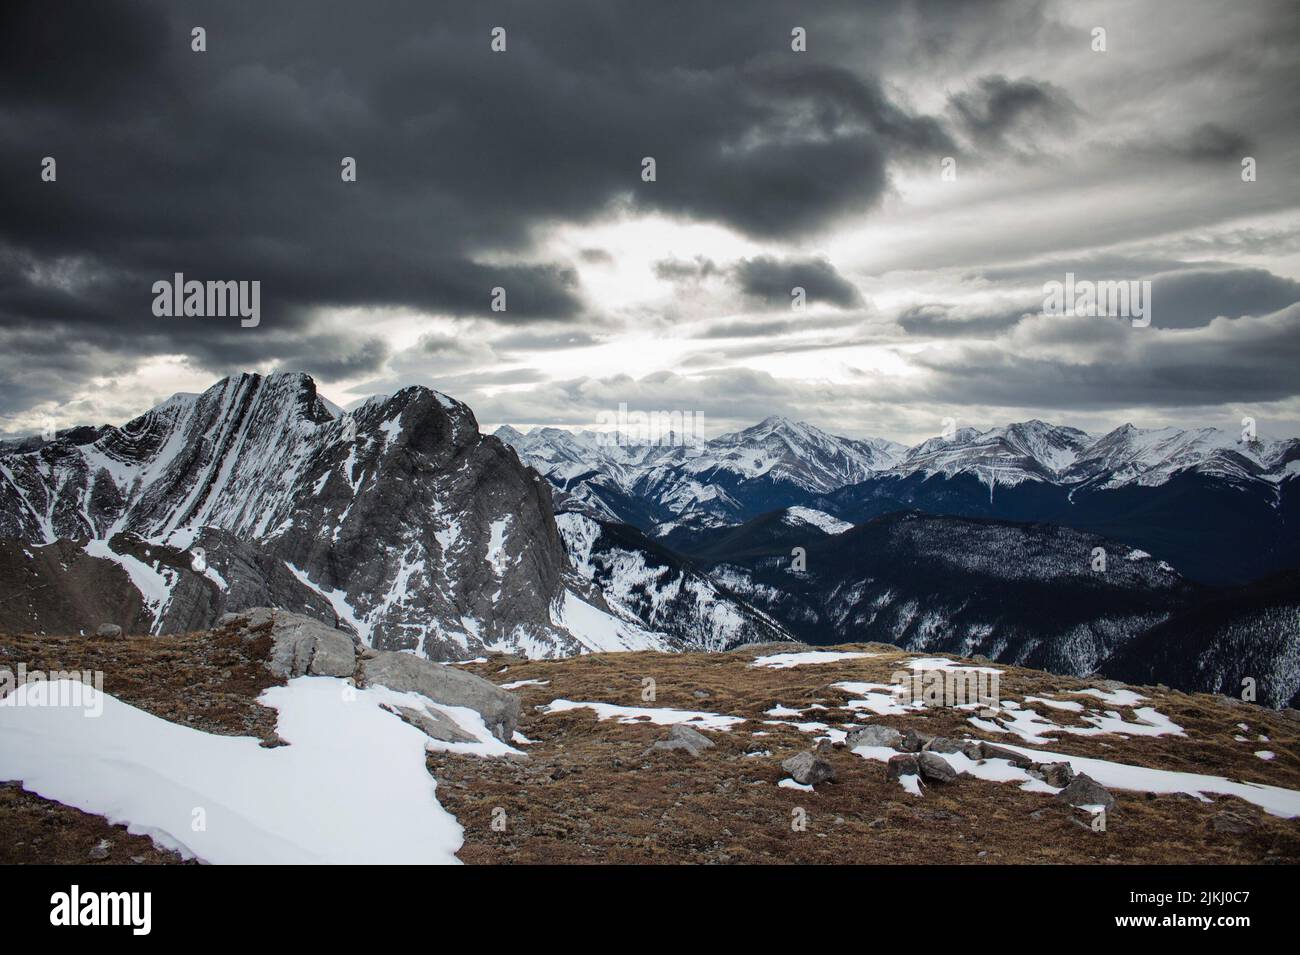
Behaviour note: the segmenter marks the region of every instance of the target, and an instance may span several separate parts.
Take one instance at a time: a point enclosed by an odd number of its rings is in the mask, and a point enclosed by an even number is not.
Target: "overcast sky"
[[[978,428],[1036,417],[1097,431],[1123,423],[1238,428],[1248,414],[1266,435],[1300,434],[1300,7],[1291,0],[1120,0],[1116,2],[561,2],[6,2],[0,9],[0,434],[78,423],[122,422],[176,391],[199,391],[234,371],[306,370],[338,404],[418,383],[467,401],[483,425],[590,424],[617,407],[698,412],[712,434],[782,413],[843,434],[915,441],[939,432],[946,417]],[[190,279],[261,281],[261,325],[242,329],[237,318],[155,317],[152,284],[178,271]],[[1070,272],[1082,279],[1152,281],[1152,321],[1043,315],[1044,284]],[[342,157],[356,157],[357,182],[341,181]],[[193,27],[205,28],[207,52],[191,51]],[[57,159],[57,180],[40,179],[45,156]],[[506,28],[506,51],[491,50],[493,27]],[[642,181],[642,158],[655,157],[656,181]],[[791,50],[793,28],[806,29],[806,52]],[[1242,181],[1242,158],[1255,159],[1256,182]],[[496,286],[506,289],[506,312],[491,311]],[[792,309],[791,287],[806,288],[806,307]]]

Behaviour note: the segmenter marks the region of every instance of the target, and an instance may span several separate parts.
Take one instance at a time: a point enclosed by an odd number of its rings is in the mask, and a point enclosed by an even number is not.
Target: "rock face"
[[[554,657],[586,649],[669,648],[673,642],[610,613],[597,588],[572,572],[553,517],[549,487],[497,439],[481,436],[470,408],[430,389],[411,387],[344,413],[324,403],[305,374],[228,377],[200,395],[177,395],[121,428],[78,429],[38,448],[0,451],[0,538],[9,538],[11,555],[0,560],[29,575],[50,562],[24,556],[33,546],[78,541],[93,576],[129,581],[140,598],[68,629],[84,629],[108,618],[131,632],[173,632],[210,626],[224,613],[262,605],[279,606],[349,630],[377,649],[412,650],[432,659],[463,659],[493,650]],[[24,629],[41,629],[48,607],[21,607]]]
[[[580,513],[568,512],[557,515],[557,524],[575,570],[598,587],[612,608],[624,610],[649,629],[671,635],[690,648],[714,651],[731,649],[740,645],[791,640],[782,625],[734,596],[718,581],[629,525],[600,521]]]
[[[367,685],[378,684],[400,692],[416,692],[444,705],[468,707],[479,712],[489,730],[502,742],[511,742],[518,722],[520,702],[517,696],[481,678],[453,667],[431,662],[411,654],[381,651],[364,657],[361,664],[362,678]]]
[[[782,768],[789,773],[794,780],[801,784],[814,786],[823,781],[835,781],[835,772],[830,763],[810,751],[805,750],[789,758],[782,762]]]
[[[352,677],[357,667],[353,637],[305,616],[284,611],[272,611],[268,608],[257,608],[252,616],[255,626],[258,617],[265,614],[270,616],[270,634],[273,640],[269,667],[276,675],[289,678],[305,675],[341,677]]]

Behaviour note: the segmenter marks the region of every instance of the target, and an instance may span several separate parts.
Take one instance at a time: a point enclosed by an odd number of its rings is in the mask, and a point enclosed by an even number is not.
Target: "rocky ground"
[[[820,727],[791,725],[812,720],[831,728],[871,724],[963,741],[1025,744],[1014,735],[989,733],[968,723],[970,712],[937,706],[905,714],[871,715],[842,708],[860,695],[830,685],[844,680],[884,684],[913,654],[879,644],[851,647],[874,656],[778,669],[753,666],[754,658],[789,645],[711,654],[621,653],[540,662],[502,656],[462,667],[497,684],[518,684],[523,756],[492,759],[432,751],[426,759],[441,802],[466,828],[460,858],[469,863],[1247,863],[1300,863],[1300,819],[1283,819],[1235,796],[1155,795],[1112,788],[1115,804],[1103,833],[1088,827],[1089,814],[1049,794],[963,775],[949,782],[924,781],[917,796],[889,777],[886,765],[819,738],[830,734]],[[254,702],[260,690],[281,680],[266,669],[270,641],[222,630],[171,637],[106,640],[0,635],[0,667],[103,669],[107,693],[160,716],[215,733],[254,735],[274,746],[274,713]],[[1273,711],[1215,696],[1138,687],[1148,705],[1185,730],[1185,735],[1133,736],[1114,734],[1053,736],[1047,749],[1133,765],[1204,774],[1300,790],[1300,725],[1294,711]],[[7,785],[0,788],[0,862],[179,862],[123,829]],[[545,711],[558,699],[656,709],[693,710],[744,718],[726,730],[702,729],[712,746],[699,749],[654,747],[678,737],[693,745],[693,734],[643,720],[598,719],[591,708]],[[1037,671],[1001,667],[1001,699],[1065,695],[1093,684]],[[810,749],[835,775],[809,792],[777,785],[792,774],[781,763]],[[1049,718],[1061,725],[1083,725],[1082,714],[1052,709]],[[1139,718],[1132,706],[1097,704],[1131,723]],[[765,712],[776,707],[806,711],[802,716],[774,716]]]

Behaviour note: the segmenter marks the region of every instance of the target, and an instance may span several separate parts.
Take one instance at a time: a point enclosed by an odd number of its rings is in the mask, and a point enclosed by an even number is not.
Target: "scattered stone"
[[[96,861],[102,861],[109,857],[111,850],[111,845],[107,839],[102,839],[89,851],[89,859]]]
[[[978,760],[982,758],[982,745],[980,741],[974,740],[969,740],[962,743],[961,750],[962,754],[968,758],[974,760]]]
[[[905,752],[915,753],[919,752],[934,738],[932,735],[921,733],[914,729],[908,729],[904,734],[898,748]]]
[[[96,631],[96,637],[100,639],[120,639],[122,636],[122,628],[117,625],[109,623],[105,623],[100,625]]]
[[[972,662],[982,665],[987,665],[993,662],[989,658],[982,654],[976,654],[970,658]]]
[[[903,753],[890,758],[886,764],[887,774],[887,779],[894,780],[906,775],[919,775],[920,770],[917,757],[910,754]]]
[[[1056,798],[1072,806],[1078,807],[1087,806],[1102,806],[1108,813],[1114,810],[1115,800],[1111,793],[1086,774],[1081,773],[1075,776],[1063,790],[1057,794]]]
[[[928,781],[938,783],[947,783],[957,780],[958,772],[941,756],[933,752],[923,751],[916,758],[921,777]]]
[[[697,689],[692,691],[693,696],[698,699],[709,699],[712,695],[709,691],[701,689]]]
[[[850,749],[854,749],[860,746],[878,746],[896,748],[903,738],[902,734],[895,728],[883,725],[870,725],[849,732],[846,739],[846,746]]]
[[[675,750],[683,750],[692,756],[700,756],[705,750],[715,747],[715,743],[697,730],[683,724],[676,724],[671,729],[666,739],[658,741],[649,748],[646,753],[656,750],[668,751]]]
[[[784,770],[788,772],[795,781],[804,785],[814,785],[826,781],[835,781],[835,772],[830,763],[809,751],[805,750],[783,761],[781,765]]]

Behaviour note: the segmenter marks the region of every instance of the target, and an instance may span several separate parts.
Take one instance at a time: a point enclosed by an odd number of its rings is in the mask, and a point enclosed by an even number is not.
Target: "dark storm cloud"
[[[859,307],[863,300],[854,285],[838,273],[832,264],[824,259],[779,260],[769,257],[757,257],[739,262],[734,268],[733,273],[740,288],[746,295],[768,307],[790,309],[792,289],[798,287],[805,289],[808,304],[828,303],[842,309]]]
[[[898,324],[909,334],[928,337],[968,337],[983,338],[992,337],[1013,327],[1028,313],[1034,310],[1041,310],[1041,305],[1030,308],[1020,308],[981,312],[970,314],[959,314],[950,306],[939,304],[928,304],[909,307],[897,317]]]
[[[1212,123],[1206,123],[1198,126],[1185,137],[1173,145],[1174,152],[1192,161],[1201,161],[1240,160],[1252,146],[1251,141],[1243,134]]]
[[[1164,328],[1186,328],[1206,325],[1218,316],[1261,315],[1277,311],[1293,303],[1300,302],[1300,283],[1273,274],[1264,269],[1236,269],[1174,273],[1154,276],[1152,283],[1153,323]]]
[[[383,352],[363,334],[344,348],[308,336],[320,308],[399,307],[505,323],[574,319],[586,311],[576,272],[530,248],[536,226],[592,219],[616,203],[724,224],[753,236],[781,238],[805,234],[873,206],[886,186],[888,163],[949,148],[942,126],[895,103],[861,59],[797,58],[789,49],[791,12],[777,1],[700,9],[694,4],[510,3],[432,6],[417,2],[228,4],[97,1],[5,4],[0,25],[0,321],[10,328],[65,326],[95,347],[132,357],[176,352],[213,371],[249,359],[292,361],[342,374],[380,360]],[[178,271],[192,278],[262,281],[262,326],[238,333],[201,320],[158,320],[151,313],[151,284]],[[825,43],[848,23],[865,37],[912,6],[889,2],[868,14],[849,0],[800,12],[799,21]],[[344,155],[357,158],[358,182],[341,183],[338,164]],[[207,53],[191,53],[189,32],[197,24],[207,28]],[[490,52],[490,29],[507,25],[508,53]],[[58,182],[39,182],[40,159],[58,160]],[[507,288],[508,312],[488,311],[494,286]],[[846,285],[827,277],[827,300],[849,302]],[[643,156],[657,158],[657,182],[640,181]],[[928,5],[908,17],[950,16],[948,5]]]
[[[1134,328],[1122,320],[1095,318],[1034,318],[1017,327],[1009,348],[993,343],[963,344],[941,353],[916,355],[915,364],[931,373],[923,390],[933,400],[1032,409],[1069,407],[1087,409],[1140,406],[1190,407],[1284,400],[1296,394],[1295,368],[1300,359],[1300,307],[1299,303],[1265,316],[1216,320],[1204,327],[1185,329]]]
[[[1031,144],[1035,133],[1041,130],[1069,130],[1080,111],[1064,90],[1048,82],[1042,82],[1027,78],[1012,80],[1000,75],[981,77],[973,88],[950,96],[950,103],[959,127],[968,135],[977,147],[1019,149]]]

